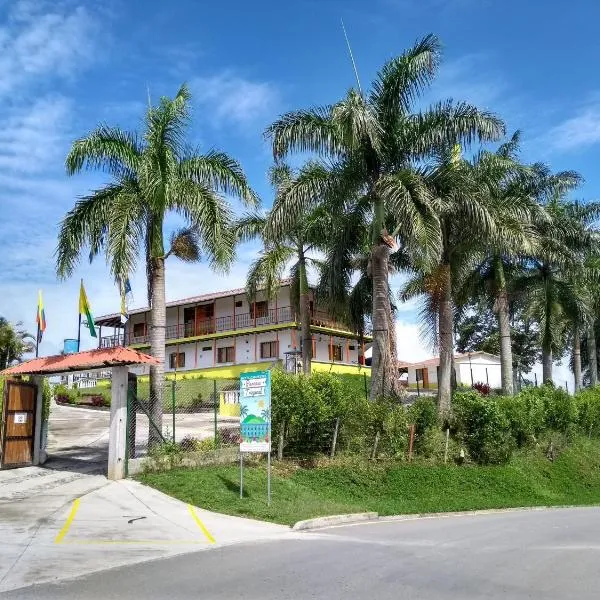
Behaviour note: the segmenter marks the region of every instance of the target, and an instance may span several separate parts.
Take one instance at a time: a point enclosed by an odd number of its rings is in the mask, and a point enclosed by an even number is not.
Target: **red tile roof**
[[[439,356],[428,359],[421,361],[410,363],[405,361],[399,360],[397,362],[399,368],[411,367],[420,368],[434,366],[439,366]],[[499,357],[483,351],[476,351],[469,353],[458,353],[454,354],[454,360],[464,358],[469,356],[474,357],[482,355],[486,355],[494,358],[499,360]]]
[[[69,372],[73,372],[91,369],[142,364],[160,364],[159,360],[151,356],[130,348],[122,347],[111,347],[70,354],[36,358],[17,365],[4,370],[0,374],[9,375],[55,374]]]

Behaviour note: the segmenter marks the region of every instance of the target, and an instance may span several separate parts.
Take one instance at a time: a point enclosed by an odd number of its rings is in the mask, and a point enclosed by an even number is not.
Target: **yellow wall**
[[[371,375],[371,368],[367,366],[355,365],[351,365],[339,363],[312,361],[311,368],[313,372],[328,372],[340,374],[362,374],[366,373],[369,378]]]
[[[211,379],[238,379],[241,373],[256,371],[267,370],[272,366],[272,362],[262,362],[258,363],[252,363],[218,367],[195,370],[175,372],[170,372],[165,374],[165,380],[182,379],[193,379],[201,377]],[[141,381],[146,381],[150,378],[146,375],[137,378]]]
[[[219,415],[223,417],[240,417],[240,407],[239,403],[235,404],[229,403],[225,403],[223,398],[223,394],[220,394],[220,398]]]

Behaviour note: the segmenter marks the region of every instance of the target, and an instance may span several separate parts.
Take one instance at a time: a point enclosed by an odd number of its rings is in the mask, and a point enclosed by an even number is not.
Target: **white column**
[[[39,465],[41,461],[42,463],[45,462],[45,455],[43,460],[41,460],[42,430],[42,419],[43,397],[43,376],[33,376],[32,381],[37,387],[37,394],[35,402],[34,434],[33,453],[33,465]]]
[[[114,480],[123,479],[125,475],[126,439],[127,417],[128,367],[112,367],[112,389],[109,432],[108,479]]]

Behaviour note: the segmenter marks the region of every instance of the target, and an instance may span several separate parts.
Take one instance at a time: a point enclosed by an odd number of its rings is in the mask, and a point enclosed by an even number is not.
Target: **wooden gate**
[[[27,466],[32,464],[33,460],[35,421],[35,414],[37,395],[37,386],[25,382],[6,381],[4,388],[4,394],[2,412],[2,417],[0,425],[0,468],[9,468]]]

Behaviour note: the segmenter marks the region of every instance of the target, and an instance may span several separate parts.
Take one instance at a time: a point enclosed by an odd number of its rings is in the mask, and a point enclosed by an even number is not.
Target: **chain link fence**
[[[240,430],[239,421],[239,380],[197,378],[193,379],[182,379],[176,380],[166,380],[160,394],[152,394],[148,382],[138,381],[136,386],[131,383],[128,405],[128,438],[129,458],[153,457],[158,458],[188,453],[236,455],[239,445]]]

